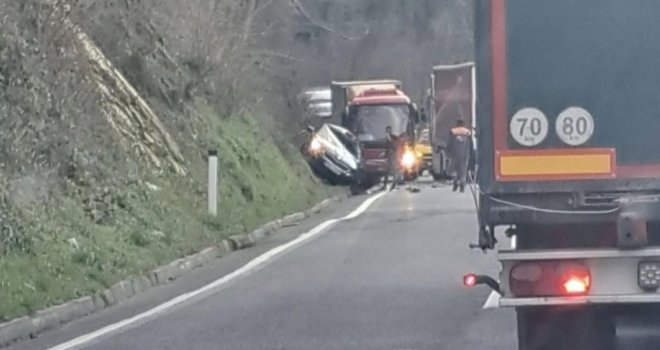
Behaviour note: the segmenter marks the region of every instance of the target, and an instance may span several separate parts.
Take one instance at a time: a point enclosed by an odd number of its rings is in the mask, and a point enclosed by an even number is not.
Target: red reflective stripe
[[[506,14],[507,0],[492,0],[491,7],[491,40],[492,90],[493,133],[495,150],[493,151],[507,150],[508,124],[507,70],[507,35]]]

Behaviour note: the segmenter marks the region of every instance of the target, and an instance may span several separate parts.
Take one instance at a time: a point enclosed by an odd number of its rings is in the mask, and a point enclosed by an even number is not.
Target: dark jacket
[[[450,130],[450,134],[449,141],[447,146],[447,150],[449,157],[453,159],[464,160],[468,160],[472,152],[472,132],[468,128],[460,126],[456,126]]]

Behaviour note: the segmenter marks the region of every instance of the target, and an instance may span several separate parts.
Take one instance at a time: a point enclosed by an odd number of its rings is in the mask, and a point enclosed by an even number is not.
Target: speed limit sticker
[[[591,114],[585,109],[578,107],[570,107],[561,113],[556,120],[556,132],[559,138],[566,144],[572,146],[579,146],[584,144],[590,140],[594,132],[594,120]]]
[[[514,140],[522,146],[531,147],[539,145],[544,141],[548,134],[549,125],[546,116],[539,110],[535,108],[524,108],[517,112],[513,117],[510,123],[510,134]]]

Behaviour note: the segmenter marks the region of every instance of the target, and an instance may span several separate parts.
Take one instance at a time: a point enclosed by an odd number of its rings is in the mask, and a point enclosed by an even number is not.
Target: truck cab
[[[371,187],[389,173],[387,154],[388,139],[386,130],[389,126],[395,135],[403,137],[411,142],[415,141],[415,127],[418,121],[417,108],[400,89],[400,82],[392,81],[369,81],[359,82],[333,83],[333,106],[345,106],[340,115],[341,124],[349,130],[357,137],[360,151],[360,167],[355,181],[364,189]]]
[[[362,171],[370,176],[385,176],[388,172],[387,150],[388,138],[385,128],[390,127],[394,135],[403,137],[410,141],[414,141],[414,128],[415,122],[413,117],[416,112],[408,97],[398,90],[370,90],[362,93],[350,102],[344,123],[357,137],[361,147],[362,165]]]

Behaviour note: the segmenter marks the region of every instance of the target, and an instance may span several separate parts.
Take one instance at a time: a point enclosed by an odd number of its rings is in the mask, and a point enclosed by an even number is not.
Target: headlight
[[[320,141],[316,139],[313,139],[311,142],[309,147],[311,152],[313,153],[317,153],[321,151],[323,147]]]
[[[402,166],[409,168],[415,165],[416,161],[416,158],[414,152],[407,150],[403,155],[401,162]]]

